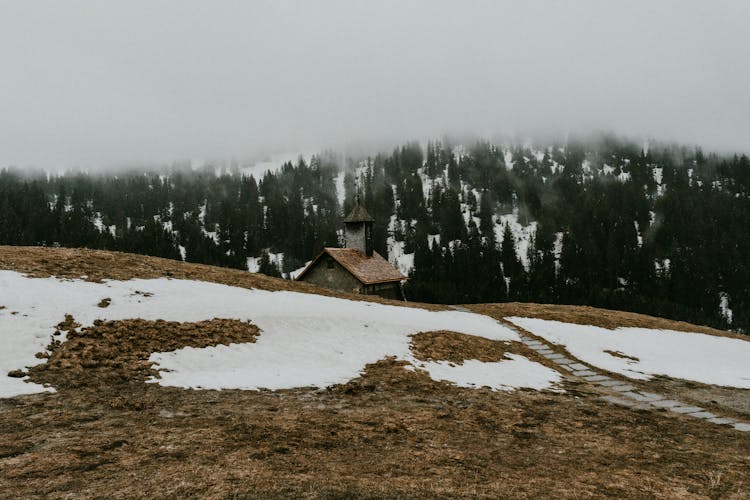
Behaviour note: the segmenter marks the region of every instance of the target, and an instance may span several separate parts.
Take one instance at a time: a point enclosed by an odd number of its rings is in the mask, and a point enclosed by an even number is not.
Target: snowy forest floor
[[[53,349],[47,363],[29,370],[32,381],[51,383],[58,391],[0,400],[0,497],[64,497],[72,493],[85,497],[180,497],[246,498],[263,497],[612,497],[746,498],[750,491],[750,438],[747,434],[663,411],[620,408],[602,401],[596,387],[567,378],[561,392],[526,390],[508,392],[463,388],[430,379],[424,372],[403,370],[404,362],[388,359],[368,365],[362,377],[323,390],[307,388],[273,391],[187,390],[143,382],[154,373],[148,361],[148,353],[220,342],[253,342],[258,330],[248,323],[219,319],[194,323],[128,320],[100,323]],[[0,269],[11,269],[36,275],[89,279],[175,277],[206,280],[238,286],[322,293],[317,288],[239,271],[118,253],[82,250],[0,247]],[[524,316],[606,327],[637,326],[733,336],[716,330],[634,314],[579,307],[520,304],[487,304],[466,307],[493,317]],[[548,363],[522,346],[448,332],[424,332],[411,337],[417,358],[428,360],[500,359],[508,352]],[[749,391],[658,377],[630,383],[644,389],[668,394],[748,420]],[[62,329],[74,327],[74,317]]]

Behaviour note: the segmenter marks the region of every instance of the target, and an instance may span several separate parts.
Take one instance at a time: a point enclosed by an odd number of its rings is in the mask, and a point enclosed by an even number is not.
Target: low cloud
[[[604,130],[632,136],[700,144],[709,149],[750,151],[750,66],[747,61],[750,2],[659,1],[606,2],[594,1],[470,2],[418,1],[256,2],[140,1],[113,3],[73,0],[65,2],[5,2],[0,5],[0,165],[55,167],[119,165],[193,159],[244,159],[275,151],[301,151],[369,145],[381,147],[410,140],[461,134],[529,136],[579,134]]]

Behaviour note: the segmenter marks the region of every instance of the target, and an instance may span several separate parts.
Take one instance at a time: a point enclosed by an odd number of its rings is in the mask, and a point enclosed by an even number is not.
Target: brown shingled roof
[[[373,257],[368,257],[363,253],[358,250],[349,248],[325,248],[303,271],[296,279],[301,280],[304,275],[319,261],[322,256],[326,254],[330,256],[353,275],[357,279],[364,284],[374,284],[400,281],[408,279],[376,252],[373,252]]]
[[[358,222],[374,222],[374,219],[361,204],[358,199],[355,206],[348,216],[344,220],[345,223]]]

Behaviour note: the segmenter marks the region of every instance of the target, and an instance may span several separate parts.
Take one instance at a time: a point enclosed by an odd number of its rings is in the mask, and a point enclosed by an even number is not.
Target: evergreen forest
[[[0,170],[0,244],[82,247],[116,250],[249,270],[288,278],[325,247],[342,244],[342,220],[358,194],[374,219],[374,249],[410,275],[404,287],[408,300],[447,303],[519,301],[586,305],[644,313],[748,333],[750,329],[750,161],[746,155],[705,154],[700,148],[661,144],[644,145],[614,137],[543,146],[491,144],[454,145],[444,141],[405,144],[392,151],[361,158],[348,158],[331,151],[284,164],[256,179],[237,165],[194,168],[179,165],[108,172],[50,174],[7,167]]]

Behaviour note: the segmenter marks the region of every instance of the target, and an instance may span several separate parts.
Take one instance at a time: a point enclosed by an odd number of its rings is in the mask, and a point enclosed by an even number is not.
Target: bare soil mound
[[[78,325],[71,316],[66,316],[66,321],[59,323],[58,328],[68,330],[66,342],[53,341],[50,347],[51,353],[46,363],[33,367],[30,371],[32,381],[51,385],[57,389],[87,386],[109,386],[121,384],[142,384],[149,377],[159,375],[148,360],[151,353],[175,350],[184,347],[205,347],[214,345],[247,342],[254,342],[259,332],[257,327],[249,323],[230,319],[216,319],[192,323],[167,322],[162,320],[152,321],[137,319],[104,322],[97,320],[93,326],[82,328],[80,332],[73,329]]]
[[[368,366],[362,376],[349,383],[326,390],[255,391],[195,391],[144,384],[129,386],[65,387],[55,394],[42,394],[0,401],[0,489],[5,497],[63,497],[72,493],[81,497],[258,498],[321,497],[344,498],[541,498],[745,498],[750,490],[750,441],[732,430],[660,412],[624,410],[580,392],[559,394],[530,391],[506,393],[460,388],[431,380],[424,374],[404,370],[400,362],[385,360]]]
[[[434,331],[430,332],[420,332],[411,336],[411,351],[417,359],[424,361],[446,361],[457,364],[461,364],[467,360],[476,360],[484,362],[495,362],[510,359],[506,354],[511,353],[520,355],[543,364],[549,364],[549,361],[522,343],[509,341],[498,341],[451,331]]]

